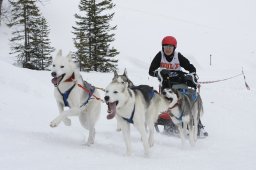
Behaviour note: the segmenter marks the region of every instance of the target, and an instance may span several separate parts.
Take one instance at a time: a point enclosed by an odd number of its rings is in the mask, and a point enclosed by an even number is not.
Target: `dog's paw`
[[[150,148],[154,146],[154,140],[153,142],[149,141],[149,143],[148,143]]]
[[[131,152],[127,152],[125,153],[124,154],[125,157],[130,157],[131,156]]]
[[[153,147],[154,145],[154,139],[152,135],[150,135],[150,138],[149,136],[148,141],[149,147]]]
[[[94,141],[88,141],[84,144],[89,147],[93,144],[94,144]]]
[[[54,121],[50,122],[50,127],[53,127],[51,128],[57,127],[59,123],[57,121],[53,120]]]
[[[71,120],[69,118],[65,118],[63,121],[66,126],[71,126]]]

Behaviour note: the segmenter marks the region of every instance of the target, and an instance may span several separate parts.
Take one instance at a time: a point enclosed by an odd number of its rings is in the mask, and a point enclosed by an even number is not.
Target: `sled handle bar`
[[[162,85],[163,79],[163,78],[160,72],[163,70],[168,70],[164,68],[159,68],[154,71],[155,73],[156,71],[158,78],[158,79],[161,85]],[[195,81],[195,74],[197,73],[194,72],[190,73],[186,73],[186,77],[187,75],[192,77],[192,80],[194,84],[199,85],[199,83]],[[178,71],[176,70],[169,70],[172,71]]]

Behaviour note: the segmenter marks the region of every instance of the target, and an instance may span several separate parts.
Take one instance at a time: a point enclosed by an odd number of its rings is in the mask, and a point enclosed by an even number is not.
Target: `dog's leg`
[[[131,146],[130,131],[130,124],[124,120],[119,116],[116,116],[118,122],[119,122],[121,129],[121,130],[123,134],[124,139],[126,146],[126,155],[129,156],[131,155]]]
[[[186,136],[185,137],[186,130],[186,126],[187,126],[185,122],[182,127],[182,123],[179,123],[177,126],[178,128],[181,140],[182,146],[184,146],[185,142],[185,138]]]
[[[195,125],[194,127],[191,120],[188,125],[189,129],[189,141],[191,146],[194,146],[195,145],[195,141],[194,138],[195,140],[194,134],[195,136]]]
[[[119,131],[117,132],[121,131],[121,126],[118,120],[117,122],[117,126],[116,131]]]
[[[81,109],[79,108],[73,108],[71,109],[70,109],[66,111],[61,112],[59,116],[54,119],[50,124],[51,127],[57,127],[60,123],[62,121],[66,118],[70,116],[77,116],[81,113]]]
[[[89,135],[87,143],[88,147],[89,146],[92,144],[94,144],[95,136],[95,128],[93,127],[89,129]]]
[[[194,120],[194,122],[193,129],[194,127],[193,131],[194,135],[193,133],[194,137],[194,140],[195,144],[197,140],[198,126],[198,121],[199,123],[198,118],[195,117]]]
[[[143,144],[144,148],[144,152],[145,156],[149,156],[149,144],[147,138],[147,136],[145,128],[144,123],[138,123],[134,122],[134,126],[137,127],[137,128],[141,135],[141,137]]]
[[[154,143],[154,121],[152,116],[150,120],[148,120],[148,124],[145,124],[145,128],[146,130],[148,126],[149,132],[149,138],[148,139],[149,147],[153,147]]]
[[[59,114],[61,114],[64,110],[64,105],[58,102],[57,101],[58,111],[59,109]],[[70,126],[71,124],[71,120],[68,118],[64,118],[63,121],[66,126]]]

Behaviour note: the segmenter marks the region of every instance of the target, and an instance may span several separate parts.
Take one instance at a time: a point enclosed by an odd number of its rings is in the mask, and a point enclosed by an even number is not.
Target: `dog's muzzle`
[[[56,72],[52,72],[51,74],[53,78],[52,80],[51,80],[55,87],[59,85],[60,81],[61,82],[65,75],[65,73],[57,77],[57,73]]]

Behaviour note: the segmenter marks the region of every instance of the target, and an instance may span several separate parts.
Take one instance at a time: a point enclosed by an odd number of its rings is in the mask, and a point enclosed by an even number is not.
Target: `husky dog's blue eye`
[[[119,92],[118,91],[114,91],[115,94]]]
[[[53,64],[53,67],[55,67],[55,64]]]
[[[64,66],[60,66],[60,68],[64,68]]]

